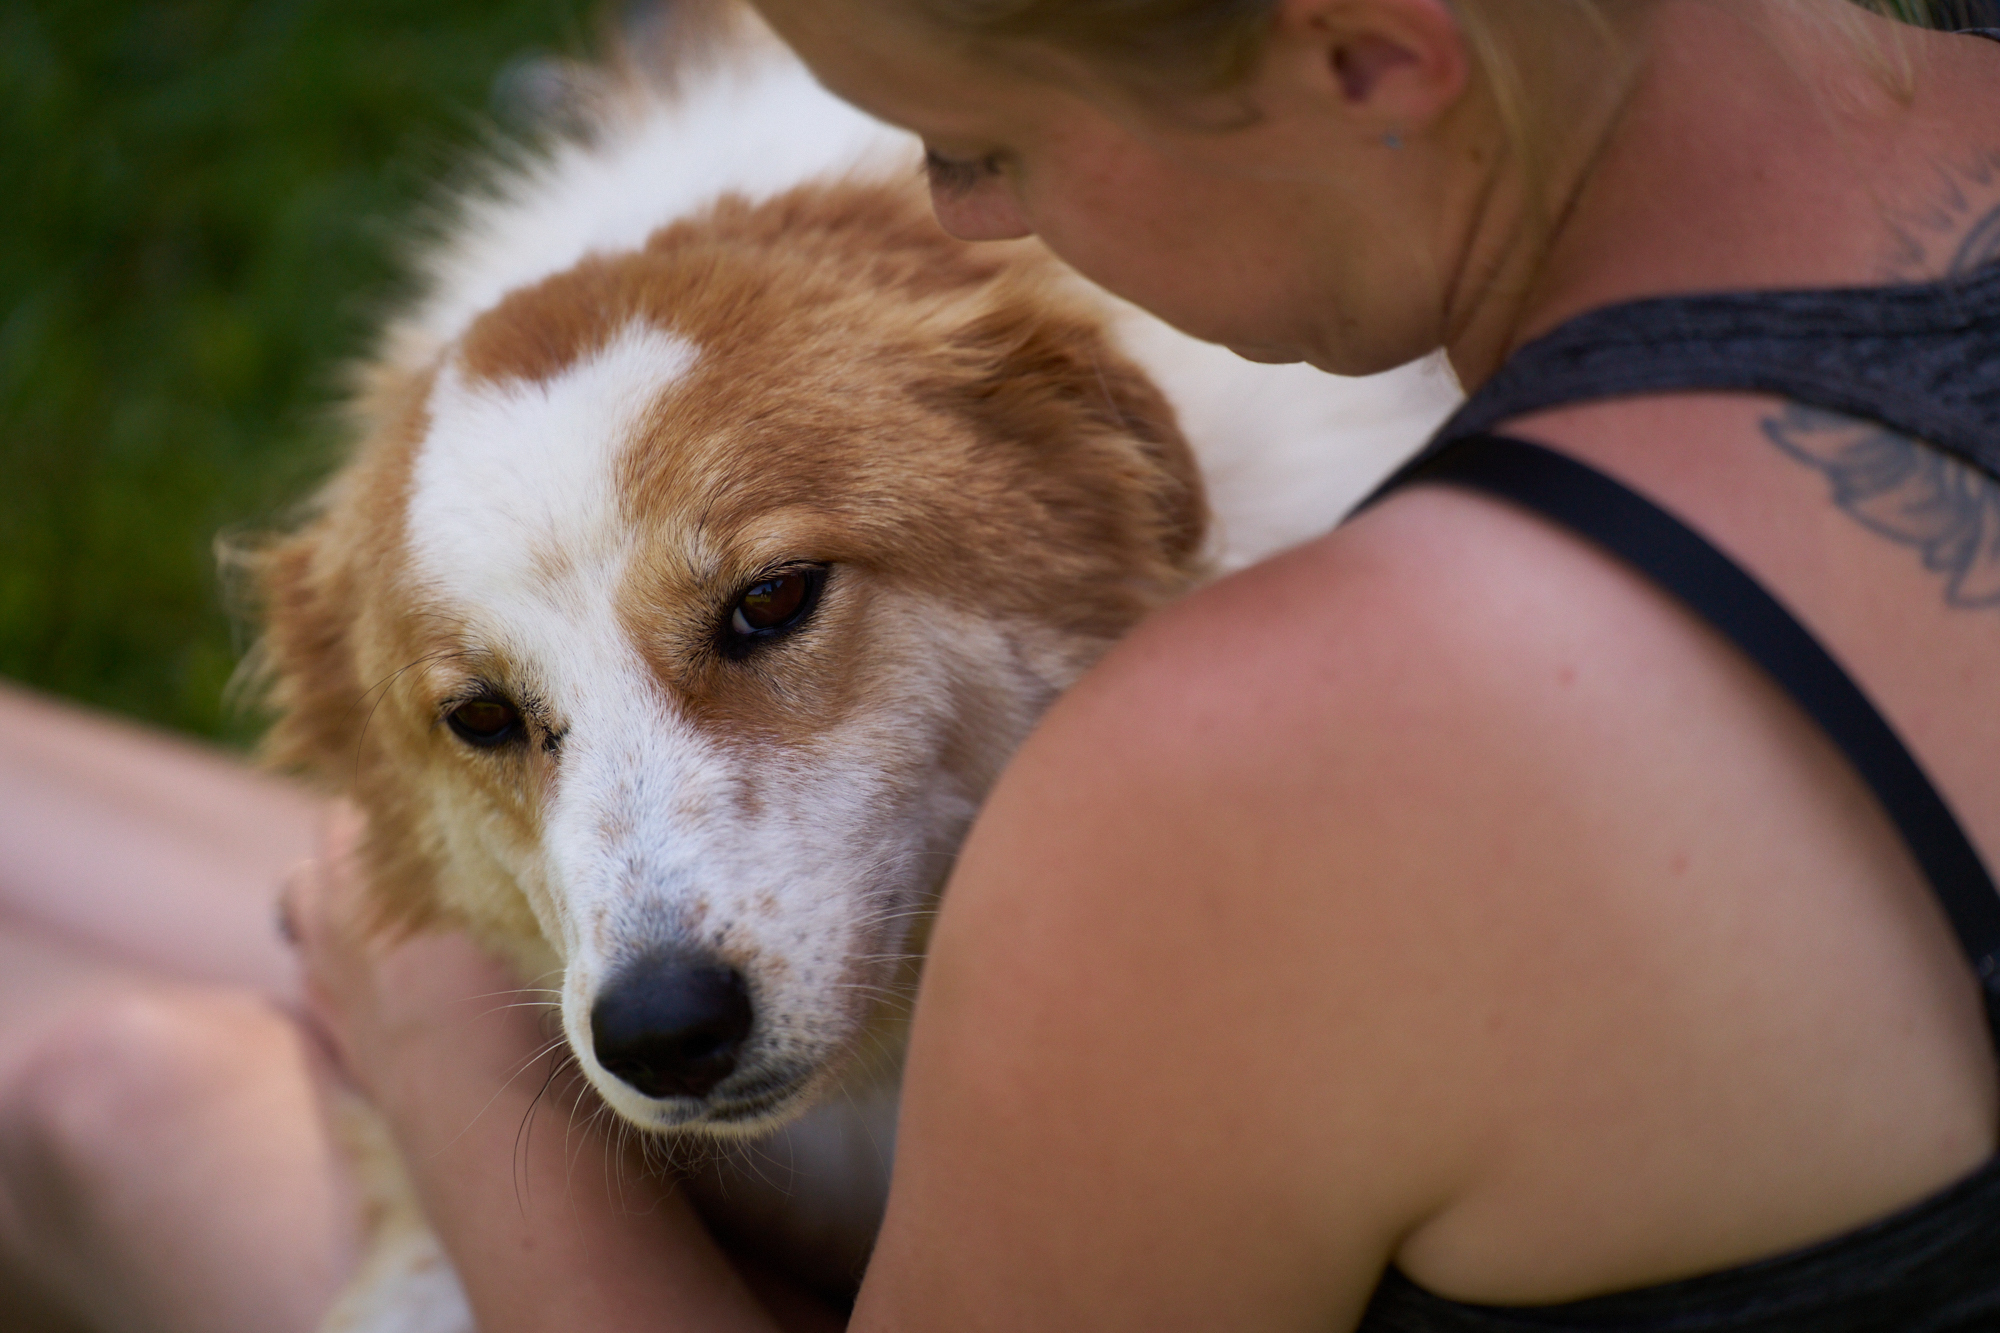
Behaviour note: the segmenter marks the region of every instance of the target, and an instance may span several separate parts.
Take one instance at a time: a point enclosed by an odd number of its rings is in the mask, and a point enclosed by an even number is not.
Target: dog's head
[[[428,365],[381,369],[363,410],[369,437],[308,524],[263,557],[276,755],[350,792],[371,814],[370,856],[385,923],[461,920],[530,969],[560,965],[566,1035],[604,1098],[636,1125],[727,1133],[763,1127],[802,1105],[863,1031],[988,784],[1044,706],[1114,639],[1195,577],[1205,517],[1194,465],[1163,398],[1108,342],[1097,313],[1028,246],[970,249],[940,234],[915,192],[897,184],[808,186],[759,206],[727,201],[623,254],[597,257],[504,298]]]

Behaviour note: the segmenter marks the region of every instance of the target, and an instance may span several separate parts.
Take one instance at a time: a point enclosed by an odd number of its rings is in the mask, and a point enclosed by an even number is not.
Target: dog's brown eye
[[[457,705],[446,716],[447,723],[453,732],[468,743],[483,747],[497,746],[513,739],[522,733],[522,720],[519,712],[512,704],[500,699],[483,698],[471,700]]]
[[[774,629],[794,617],[804,603],[806,592],[806,578],[802,571],[793,571],[755,585],[742,596],[735,610],[731,625],[740,633]]]
[[[782,571],[754,584],[741,595],[731,613],[728,629],[740,644],[777,635],[797,625],[812,611],[825,580],[826,569],[814,566]]]

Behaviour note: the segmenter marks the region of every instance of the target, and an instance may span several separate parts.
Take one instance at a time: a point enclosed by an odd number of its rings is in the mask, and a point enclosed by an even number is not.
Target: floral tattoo
[[[1766,437],[1789,456],[1820,471],[1829,481],[1833,502],[1869,530],[1917,551],[1926,568],[1944,577],[1946,603],[1953,607],[2000,609],[2000,480],[1925,442],[1864,419],[1794,404],[1761,423]],[[1947,188],[1934,209],[1899,220],[1891,277],[1909,280],[1934,275],[1965,276],[2000,260],[2000,150],[1946,175]]]

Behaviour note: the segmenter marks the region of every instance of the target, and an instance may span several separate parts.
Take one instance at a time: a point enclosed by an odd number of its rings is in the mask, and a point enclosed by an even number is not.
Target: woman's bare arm
[[[296,990],[295,961],[276,934],[272,912],[280,879],[311,851],[321,803],[303,788],[191,741],[55,700],[0,681],[0,919],[58,935],[88,950],[166,977],[246,985],[273,996],[290,997]]]

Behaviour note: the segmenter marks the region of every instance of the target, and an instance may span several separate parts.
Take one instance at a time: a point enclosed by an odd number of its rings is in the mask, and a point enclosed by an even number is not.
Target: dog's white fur
[[[559,776],[532,780],[527,821],[495,812],[491,784],[431,782],[419,796],[439,902],[477,926],[498,885],[529,909],[535,929],[487,925],[527,972],[561,973],[563,1029],[594,1085],[621,1117],[648,1130],[759,1137],[748,1169],[710,1173],[711,1209],[729,1231],[759,1234],[809,1278],[852,1274],[880,1211],[893,1135],[894,1032],[866,997],[896,981],[895,963],[994,772],[1044,707],[1102,649],[1016,615],[991,614],[857,576],[828,590],[831,623],[866,630],[868,696],[803,742],[739,737],[698,722],[661,686],[658,656],[634,631],[634,573],[668,549],[690,575],[791,555],[812,539],[812,522],[780,506],[721,548],[696,514],[635,520],[629,451],[720,354],[689,336],[636,317],[546,377],[474,374],[460,348],[470,329],[504,300],[592,257],[637,250],[660,228],[732,194],[758,204],[818,178],[908,183],[917,173],[918,146],[826,94],[793,58],[739,17],[733,34],[675,68],[672,90],[631,87],[598,107],[591,135],[562,145],[470,202],[426,263],[429,292],[387,335],[384,364],[429,379],[397,522],[411,614],[449,622],[454,650],[414,664],[397,687],[442,698],[502,669],[548,722]],[[1065,298],[1086,303],[1166,394],[1201,463],[1214,515],[1208,564],[1225,571],[1318,533],[1427,434],[1456,396],[1433,366],[1348,382],[1301,367],[1254,367],[1071,281]],[[735,1076],[706,1101],[648,1098],[604,1071],[592,1053],[589,1013],[608,972],[639,949],[693,939],[753,966],[758,1025]],[[331,1320],[340,1329],[432,1331],[470,1322],[432,1243],[399,1204],[368,1274]],[[981,703],[979,755],[947,764],[939,755],[961,750],[968,682]],[[352,507],[354,483],[336,482],[327,508]],[[872,1041],[887,1055],[854,1059]]]

